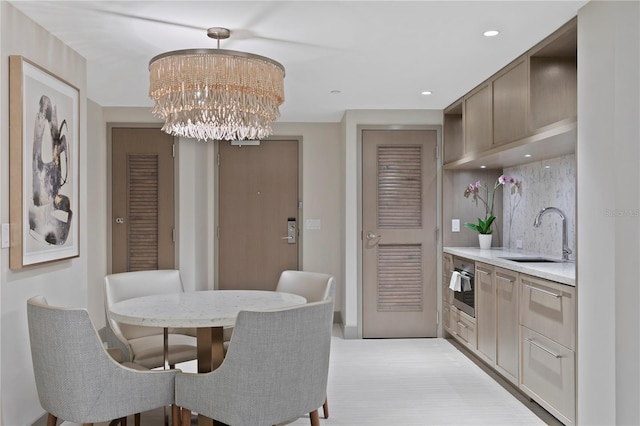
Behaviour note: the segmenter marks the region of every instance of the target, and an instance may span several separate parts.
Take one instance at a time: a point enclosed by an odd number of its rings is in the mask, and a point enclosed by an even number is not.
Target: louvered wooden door
[[[173,137],[158,129],[148,128],[112,128],[112,273],[132,271],[163,269],[173,269],[175,264],[175,253],[173,237],[174,221],[174,180]]]
[[[435,130],[364,130],[362,135],[363,201],[363,244],[362,329],[364,338],[435,337],[437,332],[436,228],[436,191],[437,169],[436,157],[437,135]]]

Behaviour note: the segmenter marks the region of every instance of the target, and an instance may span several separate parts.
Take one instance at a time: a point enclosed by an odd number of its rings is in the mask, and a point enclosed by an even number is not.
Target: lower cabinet
[[[576,416],[575,389],[575,345],[576,339],[575,316],[575,288],[554,282],[521,274],[520,279],[521,283],[520,306],[521,347],[520,389],[532,398],[565,424],[574,424]]]
[[[451,305],[450,310],[451,311],[450,318],[452,332],[462,344],[472,351],[475,352],[477,348],[477,344],[476,323],[475,319]]]
[[[575,424],[575,355],[573,351],[526,327],[521,326],[522,337],[521,341],[522,361],[520,389],[566,425]]]
[[[475,319],[453,306],[448,285],[451,258],[447,258],[447,268],[443,272],[443,318],[443,328],[479,358],[563,423],[570,426],[576,423],[576,370],[575,287],[547,280],[476,261],[475,276]]]
[[[494,276],[496,292],[495,306],[496,316],[496,347],[495,368],[499,372],[507,379],[517,386],[519,374],[519,350],[520,346],[519,335],[519,274],[513,271],[497,267],[495,267]]]
[[[475,285],[476,303],[475,308],[477,329],[478,349],[478,354],[484,361],[493,366],[495,364],[496,348],[496,296],[494,274],[494,266],[476,262],[475,269]]]

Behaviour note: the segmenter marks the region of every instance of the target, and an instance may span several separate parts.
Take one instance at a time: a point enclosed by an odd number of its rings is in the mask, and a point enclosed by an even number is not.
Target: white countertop
[[[537,277],[554,281],[568,285],[575,286],[575,261],[552,263],[522,263],[504,259],[501,257],[537,257],[552,258],[548,256],[517,250],[502,248],[481,249],[477,247],[445,247],[443,251],[450,254],[472,260],[482,262],[507,269]]]

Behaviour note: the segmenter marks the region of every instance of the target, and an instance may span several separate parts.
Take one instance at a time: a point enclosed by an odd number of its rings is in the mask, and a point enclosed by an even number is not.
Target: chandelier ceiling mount
[[[272,133],[271,124],[280,117],[279,107],[284,101],[284,82],[285,70],[283,65],[269,58],[251,53],[220,49],[220,40],[230,38],[231,32],[228,28],[212,27],[207,30],[207,36],[217,40],[217,49],[192,49],[171,51],[155,56],[149,63],[150,82],[149,95],[155,102],[152,113],[165,121],[163,131],[176,136],[205,140],[241,140],[264,139]]]

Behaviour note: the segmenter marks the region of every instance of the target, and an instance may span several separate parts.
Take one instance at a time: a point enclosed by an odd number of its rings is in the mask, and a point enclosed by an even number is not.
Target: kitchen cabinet
[[[449,289],[449,285],[453,268],[453,256],[445,253],[443,256],[442,281],[442,311],[443,327],[445,331],[452,333],[450,307],[452,303],[453,296],[453,292]]]
[[[491,365],[495,364],[496,346],[496,316],[495,306],[496,298],[494,274],[494,270],[493,266],[477,262],[476,261],[475,268],[476,318],[477,334],[477,344],[478,354],[483,360]]]
[[[570,349],[575,351],[575,288],[521,273],[520,278],[522,286],[520,314],[520,324],[533,330]]]
[[[575,424],[575,288],[546,280],[521,274],[520,316],[521,344],[520,389],[528,395],[565,424]]]
[[[464,143],[463,116],[463,102],[461,100],[444,110],[443,124],[443,162],[446,164],[460,159],[464,154]]]
[[[443,314],[446,305],[445,330],[476,357],[563,423],[568,425],[576,423],[576,288],[568,281],[563,283],[535,276],[535,268],[526,268],[531,272],[517,271],[504,267],[504,261],[494,255],[478,256],[474,248],[470,254],[474,261],[456,252],[443,254],[443,280],[446,276],[447,289],[453,266],[454,256],[475,263],[475,318],[468,316],[443,298]]]
[[[496,370],[515,385],[518,386],[519,370],[519,350],[520,346],[519,337],[519,273],[503,268],[495,267],[494,274],[496,293],[495,311],[496,313],[496,349],[495,366]]]
[[[522,138],[527,134],[528,124],[527,116],[528,110],[528,86],[527,75],[528,57],[522,57],[497,74],[492,83],[493,115],[493,146],[499,146]]]
[[[492,109],[491,88],[490,84],[486,84],[476,89],[465,99],[464,108],[464,136],[465,154],[482,152],[490,148],[492,144]]]
[[[476,169],[482,165],[488,168],[504,168],[575,153],[575,145],[577,122],[577,20],[573,19],[544,40],[536,45],[445,109],[444,114],[443,138],[445,142],[443,161],[445,169]],[[530,154],[529,160],[525,159],[524,154]]]
[[[476,353],[477,345],[476,320],[454,306],[450,306],[451,318],[451,325],[452,333],[458,340],[461,343],[474,353]]]

